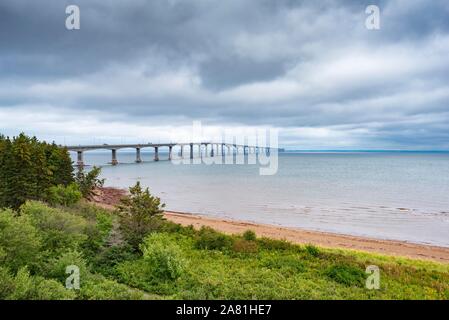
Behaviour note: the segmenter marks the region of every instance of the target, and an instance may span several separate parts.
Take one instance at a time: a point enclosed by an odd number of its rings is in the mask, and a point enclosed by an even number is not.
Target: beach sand
[[[207,226],[228,234],[238,234],[250,229],[254,231],[259,237],[266,237],[274,239],[283,239],[296,244],[311,244],[327,248],[348,249],[409,258],[436,261],[444,263],[449,263],[449,247],[442,247],[418,244],[408,242],[391,240],[384,240],[355,236],[323,232],[261,224],[249,222],[214,218],[203,215],[194,214],[179,212],[165,212],[165,217],[169,220],[184,226],[192,225],[196,228],[203,226]],[[102,188],[92,202],[107,208],[112,208],[122,196],[126,194],[126,190],[111,188]]]

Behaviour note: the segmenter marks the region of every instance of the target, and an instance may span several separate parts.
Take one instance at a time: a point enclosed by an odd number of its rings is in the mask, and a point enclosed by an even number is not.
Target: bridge
[[[194,147],[198,148],[198,155],[201,157],[203,153],[203,145],[205,150],[205,156],[213,157],[220,154],[223,156],[232,152],[238,154],[241,149],[244,154],[253,153],[270,152],[270,147],[265,147],[237,144],[233,144],[221,142],[200,142],[178,143],[168,142],[170,143],[158,143],[136,144],[111,144],[91,145],[63,146],[70,151],[77,152],[77,166],[81,167],[85,165],[83,157],[84,152],[94,150],[111,150],[111,164],[116,165],[119,163],[117,157],[117,150],[128,148],[136,149],[136,163],[142,163],[141,153],[141,149],[146,148],[154,148],[154,161],[159,161],[159,148],[168,148],[168,160],[172,160],[173,148],[178,145],[179,149],[179,154],[181,158],[184,158],[184,150],[186,146],[189,147],[189,155],[192,160],[194,156]],[[207,150],[210,145],[210,152]]]

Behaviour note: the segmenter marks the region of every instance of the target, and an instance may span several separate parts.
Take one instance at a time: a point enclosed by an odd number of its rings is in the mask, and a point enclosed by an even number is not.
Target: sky
[[[279,145],[288,149],[362,149],[449,150],[449,4],[448,0],[318,1],[268,0],[109,0],[32,1],[2,0],[0,4],[0,133],[11,136],[23,132],[45,140],[69,144],[165,142],[188,136],[194,121],[201,121],[205,136],[211,137],[226,129],[240,135],[262,128],[279,131]],[[80,8],[80,30],[66,30],[66,7],[73,4]],[[366,29],[366,7],[372,3],[380,8],[380,30]]]

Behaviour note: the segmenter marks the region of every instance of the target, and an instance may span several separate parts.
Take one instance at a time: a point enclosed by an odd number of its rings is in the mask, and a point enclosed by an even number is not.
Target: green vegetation
[[[44,142],[40,142],[35,138],[26,137],[23,133],[12,139],[0,135],[0,207],[8,207],[16,209],[20,207],[28,199],[41,200],[46,199],[49,188],[53,186],[60,185],[66,186],[73,182],[73,169],[71,160],[67,150],[59,147],[54,144],[48,144]]]
[[[161,204],[160,199],[151,195],[148,188],[144,190],[140,187],[140,182],[137,182],[136,185],[129,189],[130,193],[128,197],[121,199],[116,211],[120,219],[120,230],[128,243],[134,248],[137,249],[145,236],[147,234],[160,228],[163,217],[163,209],[166,204]]]
[[[98,179],[101,172],[100,168],[94,166],[87,174],[81,167],[77,172],[75,178],[77,185],[78,183],[79,190],[84,198],[88,199],[92,199],[95,194],[95,189],[103,186],[104,182],[104,179]]]
[[[115,210],[107,210],[80,200],[81,196],[89,198],[96,187],[103,182],[98,179],[99,169],[77,175],[77,184],[73,184],[71,168],[67,168],[66,151],[22,136],[11,140],[0,137],[0,202],[0,256],[0,299],[449,299],[449,265],[376,255],[367,253],[319,248],[312,245],[299,246],[283,241],[257,237],[250,229],[241,235],[227,235],[206,227],[196,230],[192,226],[184,227],[163,219],[162,214],[164,205],[146,189],[142,189],[139,183],[130,189],[130,195],[121,201]],[[380,268],[380,290],[368,290],[365,285],[368,275],[365,271],[371,264]],[[79,288],[67,288],[67,281],[72,275],[69,266],[79,270]],[[33,165],[36,158],[40,166]]]
[[[59,185],[50,187],[48,191],[47,201],[53,205],[60,205],[68,207],[73,205],[77,203],[82,198],[82,194],[79,188],[79,185],[75,183],[72,183],[67,186]]]
[[[137,251],[120,234],[121,217],[114,212],[81,202],[69,207],[52,207],[39,201],[27,201],[17,212],[7,209],[0,211],[0,299],[7,299],[228,299],[445,299],[449,299],[449,265],[379,256],[371,254],[295,245],[282,241],[256,237],[250,232],[240,235],[229,236],[207,228],[196,230],[191,227],[183,227],[168,221],[160,220],[158,229],[149,228]],[[368,265],[377,265],[381,270],[380,290],[368,290],[365,286],[367,275],[364,271]],[[80,271],[80,290],[66,289],[65,284],[68,275],[65,268],[70,265],[76,265]]]

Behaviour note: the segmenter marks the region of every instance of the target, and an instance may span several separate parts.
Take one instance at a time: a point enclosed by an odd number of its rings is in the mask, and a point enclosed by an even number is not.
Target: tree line
[[[29,137],[22,133],[16,137],[10,138],[0,134],[0,207],[7,207],[15,209],[19,208],[27,200],[47,200],[50,193],[51,188],[57,186],[66,187],[75,182],[74,175],[74,170],[68,150],[53,143],[40,142],[36,137]]]

